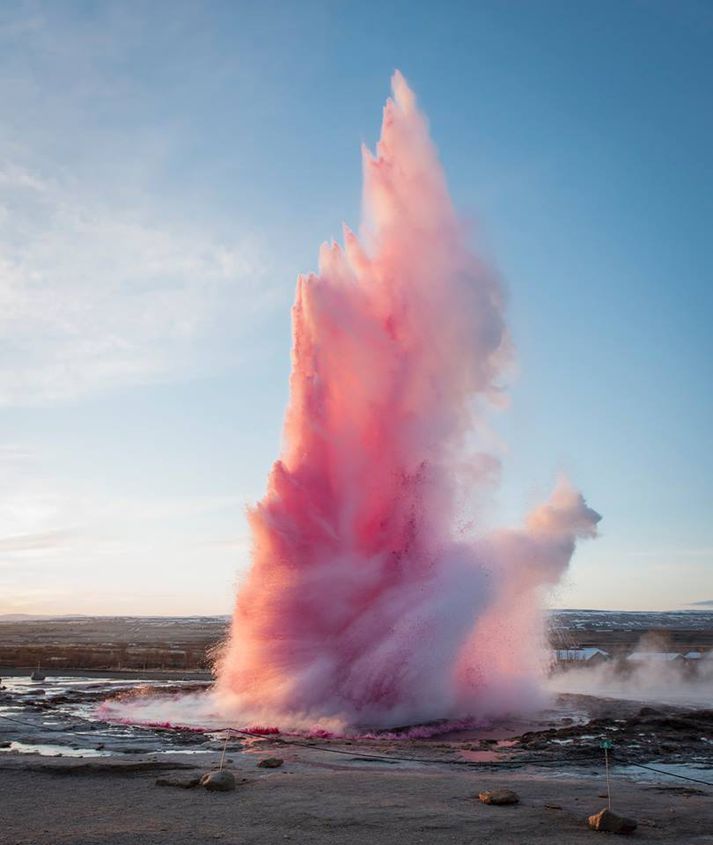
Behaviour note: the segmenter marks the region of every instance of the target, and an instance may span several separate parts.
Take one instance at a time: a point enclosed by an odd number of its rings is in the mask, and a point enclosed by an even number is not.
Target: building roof
[[[646,661],[669,662],[674,660],[683,658],[683,654],[676,652],[655,652],[641,651],[630,654],[627,659],[642,662]]]
[[[586,647],[588,648],[568,649],[558,650],[555,652],[557,660],[562,661],[587,661],[596,655],[600,655],[604,657],[608,657],[609,653],[598,648],[592,647]]]

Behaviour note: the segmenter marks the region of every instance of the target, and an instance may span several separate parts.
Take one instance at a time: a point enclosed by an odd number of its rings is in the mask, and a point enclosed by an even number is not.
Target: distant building
[[[683,654],[676,652],[664,652],[641,651],[634,652],[627,657],[629,661],[641,663],[650,662],[677,662],[685,659]]]
[[[596,665],[609,659],[609,653],[601,649],[593,647],[586,648],[566,649],[556,650],[554,654],[558,664],[575,664]]]

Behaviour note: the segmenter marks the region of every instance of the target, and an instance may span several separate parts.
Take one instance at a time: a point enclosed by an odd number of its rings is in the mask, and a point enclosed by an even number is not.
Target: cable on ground
[[[370,759],[389,762],[401,762],[437,765],[451,765],[476,768],[485,767],[501,768],[508,767],[519,767],[527,765],[538,767],[545,767],[550,764],[572,763],[571,758],[560,758],[537,761],[529,760],[470,761],[466,760],[440,760],[431,758],[411,757],[404,757],[393,755],[380,755],[343,749],[339,749],[324,745],[296,740],[287,740],[280,738],[281,744],[348,756],[359,759]],[[632,766],[659,774],[713,787],[713,782],[663,770],[651,766],[622,759],[618,764]],[[212,728],[215,733],[225,731],[263,740],[267,737],[263,734],[230,727]],[[37,728],[35,723],[0,714],[0,718],[30,727]],[[48,726],[43,726],[43,730],[67,733],[72,729]],[[591,758],[582,758],[583,761],[596,759],[599,755],[593,753]],[[168,730],[180,730],[180,728],[168,728]],[[103,734],[92,733],[94,737]],[[147,729],[151,726],[138,726]]]

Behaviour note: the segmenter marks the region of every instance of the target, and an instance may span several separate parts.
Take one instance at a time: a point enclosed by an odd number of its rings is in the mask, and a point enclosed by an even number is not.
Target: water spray
[[[363,220],[360,237],[345,226],[344,245],[323,244],[317,274],[299,277],[293,310],[292,372],[282,454],[273,466],[264,498],[249,513],[252,541],[252,568],[238,592],[230,636],[217,666],[217,707],[241,721],[298,729],[352,730],[381,728],[521,710],[523,700],[538,705],[544,643],[541,594],[565,572],[578,538],[594,536],[599,516],[567,481],[561,480],[549,500],[529,514],[523,527],[486,534],[464,530],[460,502],[480,500],[491,490],[499,460],[477,434],[487,427],[487,407],[501,404],[502,380],[513,351],[505,321],[505,298],[498,273],[483,256],[471,251],[464,224],[455,212],[427,122],[402,74],[395,72],[375,154],[363,150]],[[469,505],[468,522],[478,526],[479,510]]]

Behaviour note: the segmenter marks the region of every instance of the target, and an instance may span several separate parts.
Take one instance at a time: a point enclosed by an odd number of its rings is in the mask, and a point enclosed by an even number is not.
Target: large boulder
[[[205,773],[200,780],[200,784],[209,791],[231,791],[235,789],[236,783],[234,775],[230,772],[226,770],[222,770]]]
[[[511,805],[519,802],[519,796],[514,791],[507,789],[497,789],[490,791],[479,792],[478,797],[481,802],[485,804],[500,805]]]
[[[588,818],[588,824],[591,829],[598,831],[615,833],[620,834],[628,834],[633,832],[637,827],[637,821],[619,815],[606,808]]]

